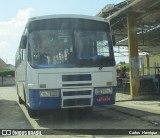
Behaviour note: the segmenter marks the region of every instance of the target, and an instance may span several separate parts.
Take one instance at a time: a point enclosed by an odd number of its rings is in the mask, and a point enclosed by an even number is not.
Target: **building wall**
[[[0,68],[3,67],[7,66],[6,65],[4,61],[0,58]]]
[[[147,69],[144,69],[144,73],[145,75],[148,74],[152,75],[157,74],[159,73],[160,75],[160,59],[160,55],[156,55],[154,56],[150,56],[148,57],[149,63],[148,61],[149,65],[149,69],[147,72]],[[145,56],[144,55],[143,60],[144,67],[147,67],[147,57]],[[155,68],[155,67],[159,67],[159,68]]]
[[[0,75],[0,86],[10,86],[15,85],[15,77],[10,76],[4,77],[2,78]]]

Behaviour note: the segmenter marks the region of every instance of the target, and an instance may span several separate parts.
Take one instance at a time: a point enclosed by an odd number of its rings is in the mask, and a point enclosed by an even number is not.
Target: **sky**
[[[45,15],[60,14],[74,14],[89,15],[94,16],[103,8],[108,4],[117,4],[123,1],[124,0],[0,0],[0,52],[0,58],[6,62],[7,64],[11,64],[14,65],[15,63],[15,55],[18,48],[21,36],[28,18],[32,17]]]

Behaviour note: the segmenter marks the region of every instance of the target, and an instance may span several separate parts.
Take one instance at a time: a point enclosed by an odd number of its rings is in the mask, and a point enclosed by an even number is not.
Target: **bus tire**
[[[19,104],[24,104],[24,101],[22,99],[19,95],[19,90],[17,85],[17,89],[18,101]]]
[[[24,102],[19,95],[18,98],[19,104],[24,104]]]
[[[93,107],[86,107],[82,109],[84,113],[89,114],[93,113]]]
[[[86,107],[85,110],[87,113],[93,113],[93,107]]]
[[[25,90],[24,86],[23,88],[24,98],[24,105],[26,106],[28,113],[31,118],[35,118],[37,116],[37,112],[29,107],[27,104]]]
[[[32,118],[34,118],[38,115],[37,114],[36,110],[31,109],[29,106],[27,108],[29,116]]]

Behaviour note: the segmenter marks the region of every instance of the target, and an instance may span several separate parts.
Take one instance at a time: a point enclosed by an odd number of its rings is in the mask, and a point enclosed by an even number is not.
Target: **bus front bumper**
[[[78,96],[77,95],[73,96],[64,96],[63,92],[67,92],[66,91],[65,89],[61,90],[59,95],[54,97],[41,97],[40,94],[41,89],[30,89],[29,92],[29,107],[34,110],[53,109],[70,108],[88,107],[97,106],[111,105],[115,103],[115,98],[116,92],[115,88],[111,88],[113,89],[113,93],[111,94],[104,94],[96,95],[95,92],[95,88],[89,88],[92,89],[91,95],[85,96],[84,95]],[[77,89],[75,90],[72,89],[72,93],[76,91],[76,92],[78,91]],[[81,89],[80,89],[81,91],[83,90]],[[89,89],[86,90],[89,91]],[[68,92],[68,89],[67,90]],[[81,93],[82,95],[82,92]]]

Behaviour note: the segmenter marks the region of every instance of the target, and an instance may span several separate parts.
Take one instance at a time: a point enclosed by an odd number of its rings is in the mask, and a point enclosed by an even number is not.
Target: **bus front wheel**
[[[25,104],[23,100],[22,100],[20,96],[18,96],[19,105],[20,104]]]
[[[28,106],[27,108],[29,116],[32,118],[35,118],[37,115],[37,111],[32,109]]]

